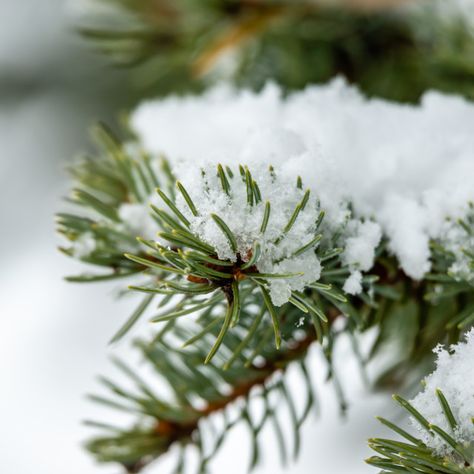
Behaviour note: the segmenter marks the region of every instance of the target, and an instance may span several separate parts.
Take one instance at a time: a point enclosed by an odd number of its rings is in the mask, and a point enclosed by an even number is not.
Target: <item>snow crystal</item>
[[[416,279],[421,279],[426,272],[430,270],[430,253],[429,244],[430,236],[427,230],[428,226],[427,217],[425,210],[422,204],[411,198],[399,195],[394,195],[387,197],[384,208],[379,214],[379,221],[384,227],[389,237],[389,249],[397,255],[401,266],[407,274]]]
[[[474,444],[474,425],[472,421],[474,414],[474,328],[466,336],[466,342],[461,342],[450,347],[448,351],[439,346],[434,350],[437,354],[436,370],[425,379],[425,389],[410,402],[431,424],[437,425],[461,443],[467,443]],[[424,443],[431,447],[440,455],[452,454],[452,448],[438,435],[432,436],[413,419],[412,423],[419,432]],[[450,406],[457,423],[457,428],[452,432],[436,393],[437,388],[442,391]]]
[[[73,253],[75,257],[80,258],[85,258],[90,256],[92,252],[96,249],[96,242],[94,236],[91,232],[85,232],[78,236],[78,238],[74,241],[73,248]]]
[[[298,216],[290,230],[283,232],[296,208],[306,193],[296,186],[296,181],[290,180],[277,168],[271,174],[266,167],[259,166],[252,169],[252,175],[259,187],[263,200],[253,205],[247,204],[247,187],[238,170],[233,169],[233,178],[228,177],[231,189],[228,196],[223,190],[215,166],[210,166],[204,169],[189,168],[183,176],[182,182],[196,206],[198,215],[193,215],[182,195],[178,193],[177,206],[190,222],[192,231],[204,241],[214,247],[219,258],[234,261],[240,258],[247,262],[258,243],[262,252],[255,266],[260,273],[283,274],[294,274],[287,278],[269,279],[270,295],[274,304],[280,306],[288,301],[292,290],[302,291],[309,284],[319,280],[321,272],[321,265],[314,251],[316,244],[310,246],[302,253],[296,254],[298,250],[310,243],[317,235],[316,223],[320,210],[317,198],[311,194],[304,208]],[[233,250],[227,237],[212,218],[211,214],[215,214],[227,224],[237,241],[237,251]],[[261,232],[266,200],[271,203],[270,215],[265,232]]]
[[[302,318],[301,316],[296,324],[297,329],[298,328],[302,326],[303,326],[303,325],[305,321],[305,317],[303,315]]]
[[[158,204],[158,199],[155,193],[146,202],[126,203],[122,203],[118,208],[118,214],[121,222],[115,223],[101,219],[97,221],[99,225],[112,230],[117,231],[131,237],[131,239],[118,239],[116,243],[117,249],[123,252],[135,252],[139,247],[138,241],[134,242],[134,237],[141,237],[147,239],[154,239],[157,233],[160,229],[157,223],[152,217],[149,203]],[[72,247],[73,255],[78,258],[88,258],[94,251],[102,249],[104,243],[98,236],[93,233],[88,231],[81,234],[74,241]]]
[[[121,204],[118,210],[119,217],[122,221],[121,227],[123,228],[134,236],[139,237],[137,236],[147,239],[153,239],[159,229],[157,224],[150,215],[151,211],[147,201],[147,203],[125,203]],[[154,195],[150,200],[156,203],[157,199]]]
[[[375,256],[375,250],[380,242],[382,233],[380,227],[377,223],[370,221],[363,222],[352,218],[348,223],[344,231],[343,238],[344,251],[342,255],[342,262],[348,266],[352,273],[344,284],[344,291],[353,295],[360,293],[362,289],[361,281],[362,277],[361,271],[367,271],[371,269],[373,265]]]
[[[344,284],[343,289],[346,293],[353,295],[355,295],[361,293],[362,289],[362,275],[360,271],[355,271],[351,273],[351,274],[347,279]]]
[[[365,271],[369,270],[373,264],[375,255],[374,250],[379,243],[381,238],[381,230],[379,225],[370,221],[362,222],[355,220],[351,220],[347,226],[345,242],[345,249],[342,258],[343,262],[351,268],[356,268]]]
[[[435,92],[426,92],[419,105],[407,105],[366,98],[356,89],[339,78],[323,86],[313,86],[284,98],[276,85],[270,84],[259,93],[233,90],[222,86],[213,89],[198,97],[174,97],[143,103],[133,114],[132,125],[147,149],[155,153],[164,153],[171,161],[179,177],[183,170],[212,163],[257,165],[263,163],[273,163],[290,179],[302,174],[306,185],[316,192],[326,213],[326,223],[335,227],[347,220],[347,208],[340,203],[351,202],[355,216],[375,221],[381,228],[389,249],[397,256],[404,271],[413,278],[420,279],[431,268],[429,241],[440,237],[447,217],[457,215],[467,202],[474,199],[474,135],[472,128],[474,121],[474,106],[464,99]],[[360,243],[345,250],[347,259],[355,252],[361,268],[367,268],[373,259],[369,248]],[[371,238],[376,241],[375,230]]]

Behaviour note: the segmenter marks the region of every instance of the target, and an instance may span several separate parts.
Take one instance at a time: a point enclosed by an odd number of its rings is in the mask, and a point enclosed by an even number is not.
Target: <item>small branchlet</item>
[[[395,424],[383,418],[378,418],[380,422],[396,433],[403,441],[387,439],[369,439],[369,446],[379,454],[370,458],[365,461],[375,467],[382,469],[384,473],[400,473],[447,474],[474,473],[474,445],[470,443],[460,443],[454,439],[453,434],[458,426],[449,403],[441,390],[437,388],[436,395],[446,419],[447,425],[451,428],[449,432],[436,425],[431,423],[409,402],[398,395],[394,396],[395,401],[410,414],[414,421],[418,423],[430,436],[439,437],[450,447],[450,454],[441,456],[432,448],[428,446],[420,439],[409,433]]]
[[[216,250],[193,231],[191,224],[180,208],[161,190],[157,190],[168,210],[152,207],[153,211],[162,231],[157,234],[164,243],[149,241],[146,258],[138,255],[124,254],[128,259],[147,268],[147,274],[155,275],[152,283],[144,287],[131,286],[132,289],[150,294],[166,294],[186,297],[183,304],[162,312],[152,318],[152,322],[165,322],[197,312],[212,313],[215,307],[226,306],[220,331],[205,360],[206,364],[213,358],[227,333],[237,324],[242,307],[248,305],[249,297],[268,313],[274,330],[276,348],[281,346],[280,310],[275,307],[268,292],[268,285],[271,280],[298,278],[301,274],[297,272],[283,273],[266,273],[258,271],[258,263],[262,253],[262,245],[258,240],[243,253],[239,252],[238,236],[233,233],[228,223],[215,213],[210,216],[227,241],[235,259],[222,259],[217,256]],[[322,335],[320,325],[328,323],[324,308],[316,297],[301,291],[290,294],[289,303],[317,320],[318,331]],[[246,188],[247,202],[241,205],[256,206],[262,201],[261,192],[248,167],[240,167],[240,174]],[[293,226],[308,202],[310,193],[306,191],[273,245],[279,245]],[[330,284],[315,285],[311,287],[311,292],[343,303],[347,302],[346,298]],[[232,186],[233,176],[219,164],[216,171],[223,191],[229,198],[233,198]],[[308,252],[318,252],[322,234],[317,232],[314,237],[308,236],[308,242],[291,255],[298,256]],[[192,216],[199,216],[199,209],[182,183],[178,182],[177,187]],[[271,215],[271,203],[267,201],[264,206],[263,217],[260,229],[263,237]],[[322,221],[320,213],[315,219],[317,231]],[[213,321],[209,321],[209,327],[214,327]],[[261,299],[255,298],[256,294],[261,295]],[[132,327],[129,322],[125,327]],[[132,321],[137,319],[132,315]],[[119,334],[125,334],[122,329]]]

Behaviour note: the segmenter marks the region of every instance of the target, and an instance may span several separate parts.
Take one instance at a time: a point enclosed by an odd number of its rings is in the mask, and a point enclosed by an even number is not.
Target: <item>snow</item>
[[[119,230],[124,230],[133,235],[148,239],[154,238],[159,228],[157,224],[151,216],[151,211],[148,203],[157,201],[156,196],[152,196],[146,203],[122,203],[119,207],[118,214],[122,222],[119,226]]]
[[[428,217],[422,204],[413,199],[406,196],[396,195],[387,197],[384,208],[379,215],[379,219],[389,237],[389,248],[398,258],[401,266],[407,274],[416,279],[421,279],[425,273],[430,270],[430,252],[429,245],[430,235],[427,230],[428,226]]]
[[[78,238],[74,241],[72,249],[73,249],[73,253],[76,258],[80,258],[89,257],[96,248],[96,242],[94,236],[91,232],[85,232],[78,236]]]
[[[436,370],[425,379],[425,389],[410,402],[431,424],[437,425],[452,436],[457,442],[474,445],[474,425],[472,421],[474,414],[474,363],[474,328],[466,336],[466,342],[461,342],[450,347],[449,351],[440,346],[435,349],[437,355]],[[439,435],[432,436],[413,419],[411,421],[418,431],[423,441],[440,455],[452,454],[452,449]],[[451,430],[436,393],[437,388],[442,391],[450,406],[457,424],[457,429]]]
[[[372,221],[363,221],[355,219],[350,219],[345,228],[340,243],[344,250],[341,257],[342,263],[348,266],[351,271],[350,275],[344,284],[343,289],[348,294],[355,295],[362,292],[362,275],[361,271],[368,271],[373,267],[375,256],[375,250],[381,241],[382,235],[381,229],[379,225]]]
[[[367,271],[371,269],[373,265],[375,256],[375,249],[380,242],[382,235],[380,227],[377,223],[370,221],[363,222],[358,220],[352,219],[348,223],[344,233],[344,238],[342,243],[344,246],[344,251],[342,255],[342,261],[352,269]]]
[[[344,284],[343,289],[346,293],[353,295],[358,294],[362,292],[362,275],[360,271],[355,271],[351,273],[351,274],[347,279]]]
[[[389,249],[398,259],[405,274],[419,280],[431,267],[429,241],[441,238],[447,217],[455,219],[462,214],[467,202],[474,199],[472,180],[474,176],[474,106],[462,98],[431,91],[424,95],[419,105],[405,105],[365,97],[355,88],[338,78],[326,85],[309,87],[305,90],[284,97],[276,85],[268,84],[261,92],[237,91],[225,86],[219,86],[200,96],[171,97],[142,103],[131,116],[131,124],[147,149],[155,154],[164,153],[171,162],[179,177],[191,168],[219,163],[248,165],[251,170],[258,165],[271,163],[291,181],[298,175],[304,176],[305,185],[317,194],[326,213],[328,225],[338,226],[347,219],[347,209],[341,203],[350,202],[355,216],[371,220],[380,227]],[[347,250],[346,255],[366,269],[372,260],[369,250],[361,250],[361,255],[349,255],[356,250]]]
[[[95,219],[100,225],[133,237],[141,237],[147,239],[154,239],[157,233],[160,229],[158,225],[151,215],[150,203],[157,204],[158,200],[156,193],[148,198],[145,202],[123,203],[118,207],[118,216],[122,222],[114,223],[101,218]],[[88,231],[82,233],[72,242],[71,249],[74,256],[79,259],[90,257],[96,250],[100,250],[104,246],[104,242],[97,238],[93,232]],[[136,252],[139,248],[138,240],[134,246],[134,243],[127,241],[119,241],[115,243],[121,252]]]
[[[274,304],[279,306],[287,302],[293,290],[301,291],[308,285],[318,280],[321,272],[321,265],[314,251],[317,245],[317,241],[302,253],[295,254],[314,239],[317,234],[316,222],[320,213],[320,208],[316,196],[311,195],[292,226],[286,233],[284,230],[297,206],[301,203],[305,195],[305,191],[298,188],[295,180],[290,180],[278,171],[270,172],[268,168],[258,167],[253,170],[252,177],[258,184],[262,198],[260,202],[251,204],[247,203],[247,187],[235,166],[232,171],[233,177],[228,176],[230,188],[229,196],[223,189],[215,166],[210,166],[202,170],[189,167],[187,174],[183,173],[183,183],[197,209],[197,216],[193,215],[182,195],[178,193],[177,206],[190,222],[192,231],[207,243],[215,247],[218,258],[234,261],[240,256],[243,261],[248,261],[252,252],[259,244],[262,252],[256,266],[259,272],[277,274],[302,274],[286,278],[269,280],[270,295]],[[237,242],[237,250],[232,249],[227,237],[213,219],[212,214],[219,216],[229,227]],[[267,200],[271,204],[268,223],[263,233],[261,229]]]

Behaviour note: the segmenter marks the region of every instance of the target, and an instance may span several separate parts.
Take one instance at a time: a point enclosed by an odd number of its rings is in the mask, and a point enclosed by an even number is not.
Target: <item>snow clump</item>
[[[440,239],[447,218],[458,216],[468,201],[474,200],[474,134],[471,127],[474,122],[474,105],[462,98],[431,91],[424,94],[419,105],[400,104],[378,99],[368,99],[339,77],[326,85],[312,86],[285,97],[275,84],[268,84],[261,92],[237,91],[221,85],[199,96],[171,97],[142,103],[133,114],[131,123],[146,149],[154,154],[165,153],[179,178],[193,168],[211,164],[248,165],[251,170],[261,164],[272,164],[290,180],[302,175],[306,185],[317,194],[326,213],[326,224],[338,227],[347,217],[347,208],[340,203],[350,202],[355,218],[363,218],[379,226],[389,249],[397,258],[406,275],[419,280],[431,269],[430,239]],[[371,260],[369,251],[359,256],[361,268]],[[355,289],[356,275],[350,286]]]

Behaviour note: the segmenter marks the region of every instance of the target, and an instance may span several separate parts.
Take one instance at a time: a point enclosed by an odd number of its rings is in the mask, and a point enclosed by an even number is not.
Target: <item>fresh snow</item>
[[[77,258],[82,258],[89,257],[92,252],[96,249],[96,241],[92,232],[86,232],[81,234],[80,234],[73,244],[73,255]]]
[[[343,288],[344,291],[348,294],[354,295],[362,292],[362,275],[360,271],[354,271],[345,282]]]
[[[289,231],[283,232],[297,206],[302,200],[306,191],[297,187],[296,180],[291,181],[285,176],[260,165],[253,169],[252,177],[258,185],[263,201],[252,205],[247,204],[247,186],[240,176],[239,169],[234,167],[232,171],[233,177],[228,179],[231,188],[228,195],[223,189],[215,166],[210,166],[203,169],[191,168],[184,178],[183,183],[197,209],[198,216],[193,215],[182,195],[178,193],[177,206],[190,222],[192,231],[204,241],[214,247],[219,258],[234,261],[239,257],[247,262],[258,244],[261,249],[261,256],[256,263],[257,270],[261,273],[282,274],[296,274],[288,278],[269,279],[270,296],[275,305],[280,306],[289,300],[292,290],[302,291],[309,284],[316,282],[320,278],[321,264],[314,251],[318,243],[312,244],[301,253],[297,252],[310,243],[318,234],[316,224],[320,211],[317,196],[311,195]],[[210,214],[217,214],[227,225],[237,240],[237,251],[232,249],[228,239],[221,229],[212,218]],[[270,213],[265,232],[261,232],[266,200],[271,204]]]
[[[154,194],[146,203],[122,203],[118,210],[118,214],[122,222],[119,226],[120,230],[123,230],[135,236],[138,236],[147,239],[154,239],[158,230],[158,226],[151,216],[151,210],[148,203],[157,203],[157,198]]]
[[[262,164],[271,164],[290,180],[301,174],[306,184],[318,197],[327,214],[327,224],[338,225],[348,217],[344,202],[350,202],[355,216],[374,222],[371,234],[365,237],[371,241],[365,249],[349,245],[345,254],[354,271],[367,269],[372,263],[373,243],[378,240],[375,225],[380,226],[390,251],[397,257],[403,270],[413,279],[420,279],[431,269],[429,239],[442,237],[446,232],[446,218],[451,218],[453,222],[465,212],[466,204],[474,199],[474,105],[462,98],[431,91],[423,96],[419,105],[408,105],[368,98],[339,78],[324,86],[313,86],[285,97],[276,85],[270,83],[260,92],[238,91],[222,86],[213,89],[200,96],[174,97],[146,102],[139,106],[132,116],[131,124],[147,149],[154,153],[164,153],[171,162],[178,176],[185,178],[192,169],[212,164],[248,165],[251,170]],[[357,289],[355,276],[348,288]]]
[[[374,222],[368,221],[363,222],[354,219],[349,221],[346,227],[341,244],[345,247],[342,256],[342,261],[352,269],[366,271],[370,270],[374,262],[375,254],[375,250],[381,239],[381,233],[380,226]]]

